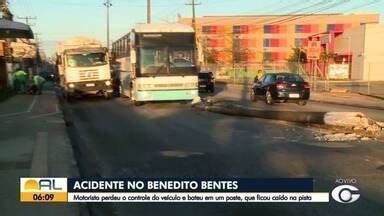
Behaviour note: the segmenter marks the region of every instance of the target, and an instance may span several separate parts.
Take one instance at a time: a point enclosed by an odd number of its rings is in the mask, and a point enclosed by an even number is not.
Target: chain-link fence
[[[329,69],[323,65],[318,65],[302,64],[291,62],[277,62],[273,63],[264,63],[242,64],[210,64],[203,68],[203,70],[208,70],[214,72],[217,81],[236,84],[252,84],[256,75],[259,77],[264,73],[271,72],[286,72],[288,71],[299,74],[310,84],[312,91],[316,92],[327,91],[337,91],[352,92],[378,96],[384,98],[384,81],[376,81],[383,75],[377,74],[378,69],[382,63],[374,64],[376,63],[371,63],[367,64],[366,71],[360,77],[365,81],[353,81],[349,79],[341,80],[333,80],[328,77],[326,71]]]

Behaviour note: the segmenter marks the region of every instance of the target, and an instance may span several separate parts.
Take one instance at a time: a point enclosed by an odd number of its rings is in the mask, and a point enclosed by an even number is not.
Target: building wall
[[[353,28],[347,31],[342,35],[335,39],[335,52],[343,53],[352,52],[352,63],[351,78],[352,80],[379,81],[384,80],[384,74],[383,70],[384,66],[384,46],[382,46],[382,35],[384,35],[384,25],[376,24],[369,24]]]
[[[226,63],[232,62],[235,55],[232,55],[235,49],[242,54],[241,61],[244,63],[261,63],[268,59],[274,62],[285,62],[292,52],[292,47],[305,47],[308,41],[308,37],[315,34],[326,32],[342,32],[365,23],[379,23],[379,14],[364,14],[350,15],[330,14],[327,15],[279,16],[275,15],[261,16],[207,16],[196,19],[198,41],[207,49],[214,49],[219,52],[216,56],[217,60]],[[191,18],[184,18],[179,20],[180,23],[191,24]]]
[[[364,72],[364,57],[363,55],[365,47],[365,25],[359,26],[351,29],[345,32],[341,35],[335,38],[334,42],[335,46],[334,53],[350,53],[352,56],[351,80],[363,80]]]
[[[365,58],[364,65],[364,73],[363,80],[384,80],[384,47],[383,43],[384,29],[384,25],[376,25],[370,24],[366,25],[365,32],[365,47],[364,54]]]

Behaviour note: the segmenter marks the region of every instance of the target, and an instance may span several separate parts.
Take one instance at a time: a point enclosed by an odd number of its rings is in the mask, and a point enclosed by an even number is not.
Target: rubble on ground
[[[338,142],[355,141],[357,140],[366,141],[372,140],[373,138],[365,136],[360,135],[355,133],[326,133],[324,134],[317,134],[316,133],[315,138],[317,141],[334,142]]]
[[[198,96],[194,98],[191,103],[193,105],[197,104],[202,102],[200,97]]]
[[[384,125],[373,120],[366,116],[362,113],[358,112],[329,112],[325,114],[324,119],[324,123],[329,126],[342,127],[349,129],[356,132],[360,134],[366,133],[368,135],[374,135],[378,133],[384,129]]]

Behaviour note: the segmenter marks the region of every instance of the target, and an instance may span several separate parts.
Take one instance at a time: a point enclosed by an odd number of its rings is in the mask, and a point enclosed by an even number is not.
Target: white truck
[[[59,43],[57,47],[57,67],[60,78],[60,84],[63,90],[64,96],[68,99],[74,96],[88,94],[102,95],[106,98],[110,97],[112,93],[111,71],[110,67],[108,49],[102,46],[100,42],[95,39],[86,37],[76,37]]]

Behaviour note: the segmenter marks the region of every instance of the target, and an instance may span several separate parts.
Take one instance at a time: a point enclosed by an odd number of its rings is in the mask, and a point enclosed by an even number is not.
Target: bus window
[[[167,57],[166,52],[164,48],[142,48],[140,53],[141,59],[142,74],[150,74],[167,73]]]

